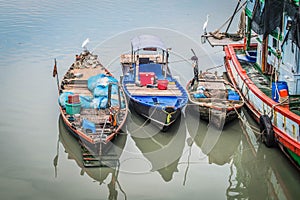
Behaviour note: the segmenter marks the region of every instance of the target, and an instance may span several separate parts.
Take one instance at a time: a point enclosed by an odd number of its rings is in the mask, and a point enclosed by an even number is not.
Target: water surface
[[[278,149],[268,149],[256,139],[249,127],[246,132],[237,120],[220,131],[216,131],[205,122],[199,120],[198,116],[187,107],[176,125],[168,133],[161,133],[134,113],[130,114],[122,135],[116,138],[114,151],[119,164],[110,168],[85,169],[78,156],[80,150],[77,141],[73,139],[59,122],[58,96],[56,80],[51,77],[55,57],[58,62],[58,77],[61,78],[72,62],[75,55],[82,51],[81,44],[87,37],[91,39],[88,48],[98,54],[102,63],[110,69],[116,76],[120,75],[119,55],[130,50],[130,40],[133,36],[144,33],[159,35],[167,46],[172,48],[171,61],[173,74],[178,76],[183,85],[193,76],[189,58],[193,55],[189,49],[194,49],[200,60],[200,69],[204,70],[223,63],[222,48],[212,48],[207,44],[201,44],[200,39],[203,24],[209,14],[208,30],[217,30],[233,12],[236,1],[201,0],[197,1],[93,1],[54,1],[13,0],[0,2],[0,68],[1,107],[0,118],[1,149],[0,185],[1,199],[108,199],[114,197],[121,199],[267,199],[295,199],[299,183],[299,174]],[[222,73],[225,68],[217,68],[218,73]],[[236,27],[232,25],[231,30],[235,31]]]

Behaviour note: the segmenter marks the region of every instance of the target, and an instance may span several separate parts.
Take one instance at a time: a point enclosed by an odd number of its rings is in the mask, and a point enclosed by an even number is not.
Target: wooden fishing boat
[[[128,111],[126,97],[117,80],[112,75],[99,61],[97,56],[86,50],[84,50],[80,55],[76,55],[76,59],[64,76],[59,87],[59,103],[61,116],[66,126],[71,133],[80,140],[82,145],[95,155],[101,154],[110,146],[109,141],[113,140],[117,133],[119,133],[125,123]],[[57,76],[56,62],[53,73],[53,76]]]
[[[138,113],[155,124],[159,129],[164,130],[168,129],[168,127],[174,123],[181,113],[182,108],[186,105],[188,98],[186,91],[172,75],[168,65],[169,49],[166,48],[161,40],[155,36],[149,35],[142,35],[132,39],[131,42],[132,49],[130,54],[125,54],[121,55],[121,60],[123,75],[122,85],[129,101],[129,105]]]
[[[222,128],[226,123],[231,121],[237,118],[240,111],[244,104],[244,100],[238,90],[222,76],[218,76],[217,72],[213,73],[208,71],[204,72],[200,71],[199,75],[198,62],[198,58],[194,53],[193,49],[191,49],[194,55],[191,59],[193,62],[194,78],[189,81],[186,86],[186,91],[187,89],[190,104],[189,106],[200,113],[200,118],[210,122],[210,124],[218,128]]]
[[[234,86],[221,76],[219,76],[215,73],[208,72],[204,72],[199,74],[197,81],[192,86],[193,80],[190,80],[187,84],[186,89],[188,92],[189,100],[193,108],[199,112],[200,112],[200,118],[210,122],[211,124],[218,128],[222,128],[225,124],[238,118],[240,111],[244,104],[244,101],[238,90],[235,89]]]
[[[300,113],[299,109],[300,103],[300,78],[299,74],[300,68],[300,64],[299,60],[300,54],[300,19],[299,0],[289,1],[278,0],[274,1],[258,1],[247,1],[244,14],[247,19],[246,29],[248,31],[242,44],[229,44],[224,47],[225,55],[225,66],[231,81],[242,93],[246,104],[253,116],[260,125],[260,129],[263,141],[269,148],[278,144],[281,149],[299,169],[300,163]],[[251,31],[257,34],[255,42],[251,42]],[[252,55],[248,52],[255,52]]]

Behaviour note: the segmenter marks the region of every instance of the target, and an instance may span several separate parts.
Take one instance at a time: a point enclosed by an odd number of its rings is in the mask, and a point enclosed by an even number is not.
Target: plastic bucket
[[[157,86],[159,90],[166,90],[168,86],[168,80],[157,80]]]
[[[279,102],[280,98],[287,98],[288,96],[288,87],[287,82],[283,81],[279,81],[277,82],[273,82],[272,85],[272,99],[277,102]]]
[[[81,103],[76,104],[72,103],[74,104],[70,104],[67,102],[65,102],[66,109],[66,113],[70,115],[79,114],[81,109]]]

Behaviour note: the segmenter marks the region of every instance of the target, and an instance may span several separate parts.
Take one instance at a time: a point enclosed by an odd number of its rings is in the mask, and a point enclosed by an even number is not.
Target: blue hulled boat
[[[169,51],[158,37],[150,35],[141,35],[131,40],[131,53],[121,55],[121,61],[123,73],[122,86],[123,84],[124,91],[129,100],[129,105],[139,114],[150,120],[162,130],[166,130],[171,124],[173,124],[180,115],[182,109],[188,101],[188,96],[185,90],[177,80],[172,75],[168,65]]]

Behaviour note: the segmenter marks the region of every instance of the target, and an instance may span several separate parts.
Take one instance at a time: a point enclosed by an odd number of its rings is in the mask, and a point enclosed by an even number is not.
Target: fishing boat
[[[194,78],[190,80],[187,84],[186,89],[187,90],[190,104],[189,106],[200,113],[200,118],[204,120],[208,121],[217,128],[222,128],[227,123],[237,118],[244,104],[244,100],[242,96],[238,90],[222,76],[218,76],[217,72],[213,73],[208,71],[204,72],[200,71],[199,75],[198,68],[198,59],[195,53],[191,60],[193,60]]]
[[[299,170],[300,166],[300,106],[300,78],[299,74],[300,68],[300,19],[299,0],[287,1],[282,0],[264,1],[259,0],[253,1],[248,0],[246,5],[244,11],[246,33],[242,44],[229,44],[224,46],[225,58],[225,66],[231,81],[242,93],[246,104],[255,120],[260,124],[260,130],[263,142],[269,147],[277,146],[277,143],[284,153]],[[257,35],[253,40],[253,33]]]
[[[161,130],[167,130],[176,120],[181,114],[182,108],[186,105],[188,98],[186,91],[177,80],[172,75],[168,63],[169,53],[170,49],[165,47],[164,43],[157,37],[152,35],[141,35],[131,39],[131,53],[121,55],[120,60],[122,67],[123,74],[122,85],[126,95],[129,100],[129,104],[136,112],[152,122]]]
[[[61,80],[60,86],[57,77],[57,80],[59,91],[59,100],[60,113],[66,127],[74,136],[78,138],[81,144],[87,149],[95,155],[99,155],[104,152],[110,146],[110,142],[121,130],[126,121],[128,111],[126,97],[117,80],[112,75],[100,62],[97,56],[85,49],[80,55],[76,55],[75,60]],[[57,71],[56,60],[55,62],[53,76],[57,76]]]

